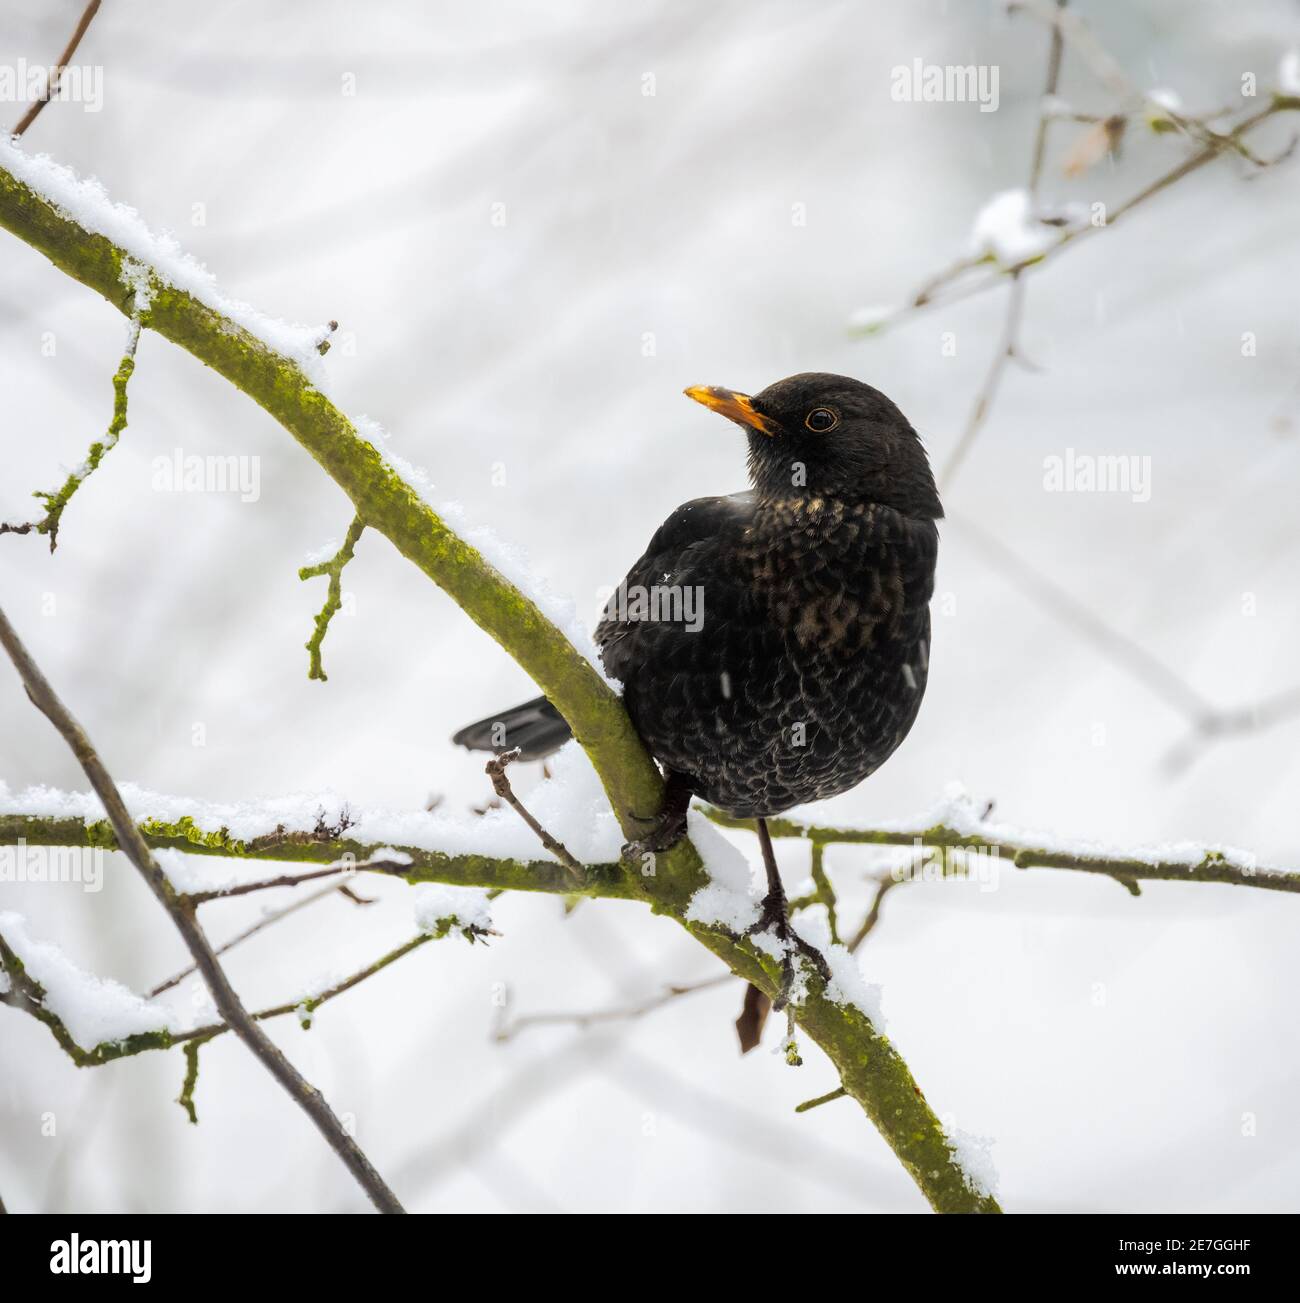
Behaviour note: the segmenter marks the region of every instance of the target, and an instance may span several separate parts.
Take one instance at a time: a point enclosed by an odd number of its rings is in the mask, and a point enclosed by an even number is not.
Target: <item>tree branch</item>
[[[949,849],[994,855],[1018,869],[1047,868],[1078,871],[1117,878],[1135,894],[1131,883],[1148,880],[1239,885],[1300,894],[1300,871],[1255,866],[1252,857],[1212,847],[1199,847],[1184,857],[1163,852],[1090,852],[1034,843],[1030,835],[1012,836],[995,824],[963,830],[943,823],[876,829],[815,825],[784,817],[766,821],[771,837],[804,839],[822,845],[839,843]],[[722,827],[754,829],[753,820],[737,819],[709,807],[707,816]]]
[[[43,97],[33,101],[13,130],[12,136],[16,138],[23,135],[57,91],[62,72],[71,61],[80,43],[101,5],[102,0],[90,0],[82,14],[67,45],[59,57]]]
[[[860,333],[877,333],[906,318],[938,306],[946,306],[982,294],[1024,272],[1042,268],[1084,237],[1099,231],[1112,229],[1120,219],[1226,152],[1240,153],[1245,137],[1266,121],[1283,112],[1300,110],[1300,96],[1274,93],[1264,107],[1246,116],[1227,132],[1213,134],[1199,149],[1109,211],[1104,226],[1078,225],[1067,227],[1045,250],[1005,265],[986,255],[964,258],[940,275],[932,278],[901,308],[863,328]],[[965,273],[987,267],[987,273],[969,278]],[[1266,167],[1280,161],[1281,157],[1263,162]]]
[[[663,783],[616,693],[543,613],[446,524],[396,469],[310,381],[300,366],[203,301],[174,286],[154,266],[149,279],[150,305],[145,324],[187,350],[246,393],[285,427],[348,495],[357,514],[442,588],[524,668],[569,723],[594,765],[628,840],[648,835],[663,802]],[[825,981],[814,975],[796,1015],[800,1025],[833,1061],[846,1087],[883,1135],[937,1211],[999,1211],[996,1201],[973,1184],[903,1060],[862,1009],[827,998]],[[15,167],[36,179],[22,153],[0,142],[0,225],[47,256],[59,268],[124,311],[133,294],[121,277],[129,253],[78,221],[13,173]],[[711,880],[692,842],[685,840],[656,859],[653,873],[625,872],[632,893],[682,925],[740,976],[773,996],[780,988],[778,960],[718,926],[686,921],[690,898]],[[128,820],[125,835],[136,836]]]
[[[204,831],[195,819],[185,815],[178,819],[143,819],[136,829],[150,848],[178,850],[188,854],[273,862],[316,863],[328,866],[328,876],[371,870],[394,877],[394,861],[375,859],[382,850],[394,850],[411,862],[400,864],[400,876],[410,883],[432,882],[484,888],[629,899],[635,896],[631,882],[620,863],[598,863],[584,866],[584,881],[579,888],[564,865],[549,860],[523,861],[476,854],[451,854],[419,847],[361,843],[347,838],[287,840],[270,833],[247,839],[234,838],[227,829]],[[0,845],[22,843],[29,845],[120,849],[110,823],[74,817],[46,817],[17,813],[0,813]],[[280,874],[244,886],[244,891],[296,886],[322,877],[316,870],[297,874]]]
[[[585,877],[583,867],[572,855],[565,846],[550,834],[526,808],[515,794],[506,774],[506,767],[520,756],[518,749],[492,757],[485,766],[485,770],[491,781],[497,797],[513,809],[538,838],[542,845],[563,864],[570,874],[575,886],[581,887]]]
[[[379,1210],[392,1213],[405,1211],[319,1092],[309,1084],[248,1014],[206,939],[191,908],[179,902],[163,872],[133,824],[117,788],[87,736],[67,710],[28,653],[5,614],[0,609],[0,642],[20,675],[30,699],[66,741],[104,806],[121,848],[135,866],[182,936],[224,1020],[306,1113]]]

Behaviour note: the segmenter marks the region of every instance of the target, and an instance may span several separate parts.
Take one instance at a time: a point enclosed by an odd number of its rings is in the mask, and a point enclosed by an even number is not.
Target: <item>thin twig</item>
[[[636,1020],[659,1009],[681,997],[717,987],[736,980],[735,974],[728,972],[692,983],[674,984],[667,986],[660,992],[633,1005],[602,1009],[568,1012],[560,1011],[527,1015],[508,1021],[508,1005],[500,1010],[492,1038],[498,1042],[508,1042],[530,1027],[562,1025],[573,1026],[583,1030],[599,1024]]]
[[[102,0],[90,0],[79,21],[67,45],[56,63],[44,96],[33,101],[11,134],[15,137],[21,137],[30,126],[56,92],[64,69],[69,64],[90,24],[99,10]]]
[[[516,797],[505,773],[506,768],[520,756],[519,750],[515,749],[493,757],[485,766],[485,770],[491,781],[496,795],[513,809],[541,841],[542,845],[564,865],[578,885],[583,885],[586,877],[584,866],[559,841],[549,834]]]
[[[940,486],[945,489],[949,487],[981,432],[996,397],[1007,365],[1019,352],[1019,331],[1024,307],[1025,291],[1024,268],[1012,272],[1002,333],[982,386],[973,404],[961,437],[951,452],[940,474]],[[1049,101],[1057,93],[1062,62],[1063,38],[1061,25],[1052,28],[1049,50],[1047,74],[1032,149],[1027,190],[1031,217],[1035,208],[1042,173],[1051,118],[1048,109]],[[1056,0],[1058,10],[1063,10],[1068,0]]]
[[[0,641],[15,666],[34,705],[50,720],[69,746],[103,804],[120,847],[140,873],[162,907],[167,911],[194,959],[222,1018],[306,1113],[379,1210],[393,1213],[405,1210],[316,1088],[309,1084],[250,1016],[221,966],[196,919],[193,909],[179,900],[128,813],[118,789],[88,737],[67,710],[26,649],[4,613],[0,609]]]
[[[900,309],[873,323],[869,333],[877,333],[932,308],[958,303],[986,292],[1004,283],[1006,278],[1042,268],[1080,240],[1099,231],[1112,229],[1123,217],[1226,152],[1239,152],[1245,136],[1278,113],[1300,110],[1300,95],[1274,95],[1270,103],[1238,122],[1230,131],[1215,134],[1202,148],[1107,212],[1106,224],[1097,227],[1089,223],[1066,227],[1055,241],[1042,250],[1006,266],[987,256],[975,256],[959,261],[945,273],[933,278]],[[1271,160],[1263,160],[1263,166],[1274,166],[1290,153],[1286,151]],[[981,267],[989,268],[984,275],[966,277],[965,273]]]
[[[887,874],[877,879],[876,889],[869,909],[862,923],[848,945],[848,949],[854,953],[860,948],[879,921],[883,899],[888,892],[903,881]]]
[[[214,954],[220,958],[234,948],[289,916],[318,901],[338,894],[358,905],[373,904],[373,900],[358,896],[345,884],[329,886],[268,913],[257,922],[248,927],[215,949]],[[177,986],[196,971],[196,965],[190,965],[154,987],[148,993],[147,998],[152,999]]]
[[[804,1113],[825,1104],[846,1096],[847,1092],[842,1086],[826,1094],[803,1102],[795,1107],[795,1113]]]
[[[15,524],[0,522],[0,534],[10,533],[24,535],[33,532],[48,536],[50,552],[55,552],[61,517],[70,500],[80,487],[98,467],[105,454],[114,448],[127,425],[128,405],[128,385],[135,366],[135,358],[141,331],[141,322],[137,316],[130,321],[126,347],[113,380],[114,399],[113,414],[104,438],[91,444],[84,463],[69,474],[57,491],[37,491],[34,495],[45,505],[46,513],[40,520]]]
[[[220,899],[235,898],[265,890],[302,885],[307,882],[343,875],[351,876],[362,866],[348,864],[329,866],[321,869],[295,873],[289,873],[239,884],[228,887],[185,893],[186,900],[192,907]],[[380,867],[380,871],[389,871],[389,861],[381,866],[367,864],[365,868]],[[410,867],[402,864],[401,868]]]
[[[309,678],[325,682],[328,677],[322,667],[322,645],[332,619],[342,604],[341,579],[343,569],[352,559],[355,547],[365,527],[362,517],[357,514],[350,525],[342,545],[333,557],[321,563],[300,568],[297,575],[301,581],[328,574],[329,579],[325,604],[315,618],[313,633],[305,647],[309,652]]]
[[[1043,571],[967,517],[950,514],[948,518],[1002,574],[1045,609],[1056,616],[1183,717],[1191,726],[1193,738],[1179,745],[1165,760],[1173,768],[1187,762],[1192,740],[1204,741],[1265,730],[1300,714],[1300,688],[1287,689],[1245,707],[1221,708],[1204,697],[1168,666],[1128,636],[1110,626]]]

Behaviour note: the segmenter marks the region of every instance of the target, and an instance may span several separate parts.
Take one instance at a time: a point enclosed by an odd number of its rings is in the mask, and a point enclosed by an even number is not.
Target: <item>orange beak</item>
[[[694,386],[684,390],[685,395],[742,426],[757,431],[770,437],[778,433],[778,425],[754,409],[750,396],[724,388],[712,386]]]

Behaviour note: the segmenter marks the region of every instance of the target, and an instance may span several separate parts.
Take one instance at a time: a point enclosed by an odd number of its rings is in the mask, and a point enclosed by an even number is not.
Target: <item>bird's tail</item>
[[[540,697],[498,713],[464,727],[453,736],[452,742],[469,750],[499,753],[519,748],[520,759],[525,761],[542,759],[556,751],[573,736],[569,725],[545,697]]]

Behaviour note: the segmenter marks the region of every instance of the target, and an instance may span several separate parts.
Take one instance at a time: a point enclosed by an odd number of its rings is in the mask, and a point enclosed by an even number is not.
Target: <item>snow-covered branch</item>
[[[221,1016],[234,1033],[312,1121],[332,1150],[338,1155],[378,1210],[390,1213],[403,1212],[401,1204],[317,1089],[311,1086],[250,1015],[214,953],[191,906],[178,897],[157,860],[138,833],[116,785],[87,734],[75,720],[30,655],[4,613],[0,609],[0,644],[15,668],[31,703],[42,713],[67,744],[103,806],[120,848],[140,875],[181,936]]]
[[[937,808],[914,820],[870,825],[823,825],[788,817],[767,821],[772,837],[806,839],[815,847],[841,843],[913,847],[920,854],[949,851],[990,857],[1015,869],[1045,868],[1077,871],[1116,878],[1133,894],[1139,894],[1138,882],[1145,880],[1239,885],[1284,892],[1300,892],[1300,871],[1260,865],[1252,853],[1227,846],[1182,842],[1149,847],[1125,848],[1029,830],[987,817],[965,792],[956,787]],[[723,827],[752,828],[752,821],[734,819],[716,810],[708,810],[709,817]]]
[[[134,212],[111,203],[99,186],[79,181],[64,169],[0,140],[0,225],[48,257],[55,265],[131,316],[140,290],[140,277],[123,278],[132,266],[144,267],[149,304],[142,323],[190,352],[252,398],[285,427],[348,495],[360,522],[383,536],[445,591],[521,665],[564,716],[595,768],[623,836],[630,841],[647,835],[663,801],[663,781],[635,731],[620,699],[588,657],[534,599],[507,578],[513,563],[502,551],[487,559],[488,540],[452,528],[449,509],[434,510],[411,469],[368,439],[316,384],[323,332],[287,327],[223,296],[205,270],[153,235]],[[846,1089],[869,1115],[936,1211],[998,1211],[990,1191],[969,1173],[901,1057],[883,1034],[870,992],[846,949],[828,947],[833,980],[810,974],[802,984],[794,1014],[801,1028],[829,1055]],[[758,913],[747,864],[697,815],[690,836],[651,862],[621,871],[631,894],[683,926],[739,975],[771,996],[781,987],[781,957],[744,936],[744,924]]]

